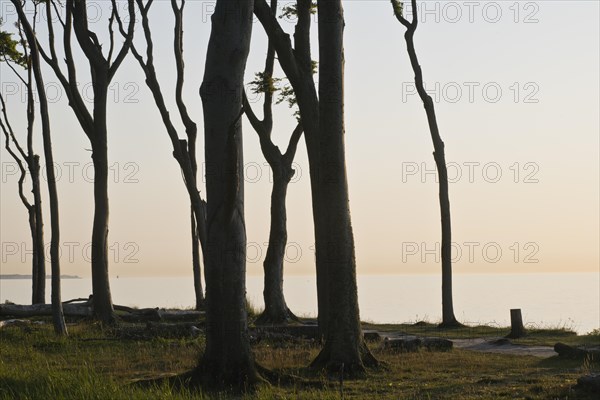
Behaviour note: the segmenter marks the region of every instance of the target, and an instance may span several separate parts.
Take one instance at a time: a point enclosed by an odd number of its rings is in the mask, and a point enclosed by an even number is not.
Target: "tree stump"
[[[511,319],[511,332],[505,337],[515,339],[523,337],[526,335],[526,330],[523,324],[521,309],[510,309]]]

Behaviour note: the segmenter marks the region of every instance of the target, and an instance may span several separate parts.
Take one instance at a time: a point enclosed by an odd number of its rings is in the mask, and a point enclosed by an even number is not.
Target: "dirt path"
[[[514,344],[509,341],[498,338],[494,339],[488,338],[474,338],[472,339],[451,339],[455,347],[466,350],[515,355],[524,355],[533,356],[541,358],[548,358],[558,355],[551,346],[531,346]]]
[[[512,343],[510,340],[498,337],[499,338],[480,338],[458,339],[450,339],[453,343],[454,347],[465,350],[493,353],[516,355],[531,356],[542,358],[549,358],[557,355],[552,346],[531,346],[516,344]],[[403,338],[417,338],[417,336],[408,335],[398,332],[379,332],[382,338],[396,339]]]

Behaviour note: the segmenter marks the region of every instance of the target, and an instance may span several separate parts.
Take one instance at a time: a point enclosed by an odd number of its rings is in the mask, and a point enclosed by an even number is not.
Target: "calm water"
[[[521,307],[526,325],[547,327],[566,326],[580,333],[586,333],[600,326],[600,273],[582,274],[506,275],[456,275],[454,279],[455,311],[460,321],[468,323],[482,323],[509,326],[509,309]],[[439,276],[419,275],[392,275],[388,276],[359,276],[359,299],[362,319],[384,323],[413,322],[420,320],[437,321],[441,320],[440,280]],[[190,278],[128,278],[112,279],[111,283],[114,303],[142,307],[189,307],[193,305],[193,284]],[[302,315],[317,315],[315,277],[293,276],[286,279],[285,287],[288,304],[295,313]],[[0,300],[26,304],[30,298],[30,280],[0,280]],[[63,280],[63,300],[87,296],[91,291],[91,279]],[[262,306],[262,277],[249,277],[247,284],[248,297],[255,305]]]

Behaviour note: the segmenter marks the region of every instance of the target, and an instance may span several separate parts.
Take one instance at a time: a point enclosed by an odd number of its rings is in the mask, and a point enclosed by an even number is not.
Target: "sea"
[[[453,281],[455,314],[459,321],[471,325],[510,326],[510,309],[521,308],[526,328],[568,328],[582,335],[600,327],[600,273],[574,273],[570,274],[517,274],[511,275],[489,274],[455,274]],[[441,321],[441,277],[436,275],[361,275],[357,277],[361,320],[380,323],[412,323],[420,321],[437,322]],[[191,308],[194,304],[194,292],[192,279],[188,277],[112,277],[111,288],[114,303],[134,307]],[[317,314],[316,281],[314,276],[287,276],[284,283],[284,290],[289,308],[297,315],[314,318]],[[31,281],[27,279],[0,279],[0,302],[10,301],[19,304],[29,304],[31,295]],[[87,298],[91,292],[91,278],[63,279],[62,284],[62,301],[77,298]],[[247,298],[258,309],[263,306],[262,294],[263,284],[261,276],[248,276],[247,281]],[[50,281],[47,282],[47,297],[50,302]]]

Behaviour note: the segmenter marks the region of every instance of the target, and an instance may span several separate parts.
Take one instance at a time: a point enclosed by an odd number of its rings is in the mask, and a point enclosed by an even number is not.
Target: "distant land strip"
[[[0,274],[0,279],[32,279],[32,275],[12,274]],[[61,275],[61,279],[82,279],[81,277],[73,275]],[[52,276],[48,275],[47,274],[46,279],[50,279],[51,277]]]

